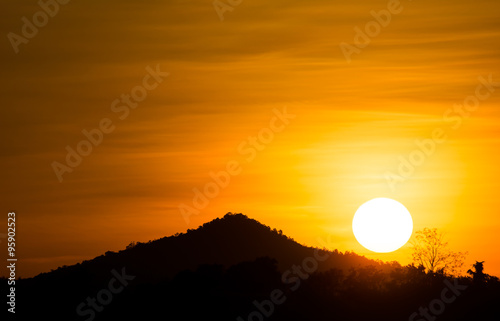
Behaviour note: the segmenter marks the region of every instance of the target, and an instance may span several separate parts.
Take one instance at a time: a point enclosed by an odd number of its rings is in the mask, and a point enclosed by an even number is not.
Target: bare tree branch
[[[439,272],[452,275],[460,275],[467,253],[451,251],[448,247],[448,243],[444,239],[444,234],[436,229],[424,228],[424,229],[416,232],[414,240],[411,243],[413,247],[413,254],[412,252],[413,263],[424,267],[429,272]]]

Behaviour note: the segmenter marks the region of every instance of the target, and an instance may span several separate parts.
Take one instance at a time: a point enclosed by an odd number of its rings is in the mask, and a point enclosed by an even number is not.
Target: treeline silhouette
[[[441,273],[426,273],[422,267],[402,266],[398,263],[374,261],[350,252],[320,250],[303,246],[278,231],[240,214],[227,214],[224,218],[215,220],[187,232],[145,243],[132,243],[124,250],[117,253],[111,252],[91,260],[18,281],[16,315],[20,321],[43,317],[54,320],[279,320],[426,320],[425,309],[429,320],[498,320],[500,315],[497,306],[500,301],[500,284],[497,278],[485,274],[483,262],[477,262],[469,272],[470,277],[452,278]],[[110,299],[102,294],[96,302],[98,308],[92,308],[87,298],[96,298],[103,289],[113,290],[117,288],[122,289]],[[131,278],[121,283],[111,281],[123,272]],[[77,308],[83,306],[77,314]]]

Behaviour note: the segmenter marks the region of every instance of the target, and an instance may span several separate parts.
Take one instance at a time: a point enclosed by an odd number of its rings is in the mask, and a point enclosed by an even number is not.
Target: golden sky
[[[391,197],[403,203],[412,214],[415,228],[436,227],[446,232],[452,250],[469,251],[468,263],[485,260],[486,273],[500,275],[499,233],[500,143],[500,4],[497,0],[411,1],[283,1],[245,0],[224,13],[222,22],[210,0],[104,1],[91,0],[65,3],[26,43],[18,44],[16,54],[8,35],[12,33],[22,36],[23,16],[30,21],[41,9],[37,1],[10,1],[1,11],[1,115],[2,214],[0,224],[5,225],[8,210],[17,212],[19,272],[24,277],[124,248],[130,241],[146,241],[194,228],[230,211],[240,212],[278,229],[302,243],[320,247],[317,238],[330,235],[340,251],[351,250],[370,257],[409,263],[408,245],[395,253],[381,255],[369,252],[356,242],[351,229],[352,216],[361,203],[376,197]],[[180,204],[192,206],[193,188],[202,189],[213,180],[209,173],[222,171],[234,160],[242,170],[204,207],[186,223],[179,209]],[[74,149],[85,137],[81,131],[96,129],[104,118],[114,127],[78,166],[58,179],[52,162],[65,163],[67,145]],[[388,173],[400,174],[401,161],[419,149],[416,143],[431,139],[436,129],[446,136],[407,177],[391,187],[387,180]],[[113,104],[142,85],[145,76],[155,69],[168,74],[133,109]],[[357,31],[371,25],[382,10],[393,10],[389,21],[364,44],[354,41]],[[269,139],[269,127],[277,112],[291,115]],[[346,60],[341,43],[362,46]],[[260,134],[268,142],[252,146],[251,138]],[[461,107],[469,102],[469,111]]]

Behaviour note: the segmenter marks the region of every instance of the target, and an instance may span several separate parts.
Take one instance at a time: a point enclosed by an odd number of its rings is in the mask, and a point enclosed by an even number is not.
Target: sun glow
[[[356,212],[353,219],[352,225],[354,236],[361,245],[371,251],[382,253],[392,252],[400,248],[410,239],[413,228],[413,221],[411,215],[404,205],[394,200],[387,198],[375,198],[361,205]]]

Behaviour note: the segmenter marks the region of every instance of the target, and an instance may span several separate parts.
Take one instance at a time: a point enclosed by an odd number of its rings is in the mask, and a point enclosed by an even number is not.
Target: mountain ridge
[[[251,316],[273,315],[269,320],[331,320],[331,315],[343,320],[364,320],[368,318],[390,320],[406,319],[421,306],[426,306],[442,293],[446,276],[438,273],[425,273],[423,268],[412,266],[403,267],[397,262],[386,262],[371,260],[353,253],[303,246],[284,234],[242,214],[227,213],[224,217],[215,219],[195,229],[144,243],[133,244],[118,252],[108,252],[93,259],[38,275],[29,279],[16,280],[16,296],[19,303],[19,318],[28,320],[40,316],[41,311],[50,313],[52,320],[93,320],[95,315],[98,320],[139,320],[159,319],[198,320],[202,318],[224,320],[257,319]],[[448,306],[444,320],[467,320],[474,316],[478,308],[484,308],[484,316],[495,312],[500,285],[497,281],[476,284],[472,278],[460,278],[460,288],[471,288],[456,299],[465,303]],[[268,312],[273,293],[279,293],[286,303],[271,307],[275,314]],[[268,307],[267,313],[261,309],[264,304]]]
[[[307,257],[313,256],[315,248],[300,244],[290,237],[241,213],[228,213],[222,217],[207,222],[195,229],[190,229],[185,233],[179,233],[146,242],[132,244],[125,249],[116,252],[108,251],[104,254],[83,262],[42,273],[30,279],[45,278],[51,275],[80,268],[88,269],[98,276],[100,271],[125,266],[139,274],[146,273],[150,275],[150,281],[157,281],[162,278],[151,277],[157,275],[170,277],[186,269],[195,269],[201,264],[221,264],[227,267],[245,261],[252,261],[259,257],[270,257],[277,260],[279,270],[283,271]],[[333,256],[319,270],[334,268],[344,269],[361,265],[379,264],[379,262],[368,259],[351,252],[340,253],[335,249],[321,249],[328,250]],[[341,256],[352,262],[343,264]],[[164,255],[168,255],[169,260],[164,259]],[[146,271],[140,265],[147,266]]]

